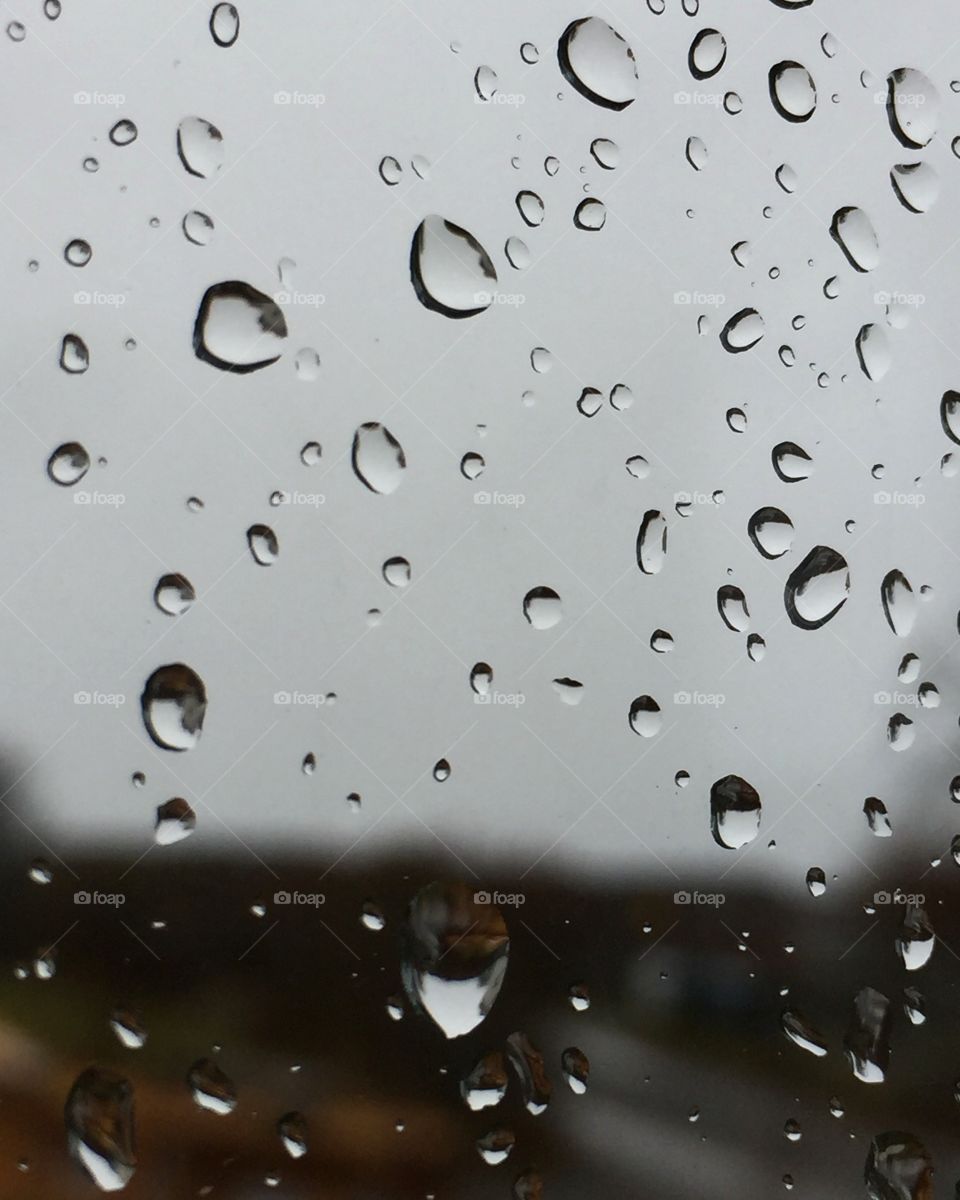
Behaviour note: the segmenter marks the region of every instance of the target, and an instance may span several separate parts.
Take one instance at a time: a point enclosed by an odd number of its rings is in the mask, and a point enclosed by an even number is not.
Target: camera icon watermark
[[[277,905],[284,906],[319,907],[325,905],[325,895],[321,893],[308,893],[282,890],[274,893],[273,902]]]
[[[474,893],[473,898],[474,904],[487,906],[492,905],[498,907],[513,907],[518,908],[524,904],[526,899],[525,894],[521,893],[506,893],[497,891],[491,892],[482,890]]]
[[[74,893],[73,899],[74,905],[113,907],[117,908],[125,904],[126,896],[122,893],[106,893],[95,891],[80,890]]]
[[[681,890],[674,893],[673,899],[674,905],[721,907],[725,902],[725,893],[703,893],[696,891]]]

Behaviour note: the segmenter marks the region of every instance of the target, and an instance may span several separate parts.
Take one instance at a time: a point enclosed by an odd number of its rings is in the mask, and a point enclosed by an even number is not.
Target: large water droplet
[[[748,524],[748,533],[753,543],[763,556],[769,559],[775,559],[788,552],[792,545],[795,531],[791,521],[783,511],[774,507],[765,507],[756,511],[750,518]]]
[[[352,463],[355,474],[368,489],[378,494],[385,495],[393,493],[401,484],[407,464],[405,454],[399,442],[385,426],[378,422],[365,422],[358,427],[354,435],[352,447]]]
[[[727,52],[727,44],[723,35],[715,29],[707,28],[696,33],[688,52],[688,68],[696,80],[704,80],[714,75],[723,67]]]
[[[190,581],[180,574],[167,574],[159,579],[154,590],[154,601],[158,609],[170,616],[179,616],[186,612],[196,599],[196,593]]]
[[[218,1115],[226,1115],[233,1111],[237,1103],[236,1088],[230,1079],[214,1061],[208,1058],[203,1058],[195,1062],[188,1071],[187,1082],[195,1102],[200,1107]]]
[[[153,741],[162,748],[177,751],[185,751],[195,747],[201,735],[207,701],[205,687],[200,677],[189,667],[180,662],[159,667],[147,680],[141,698],[141,707],[144,724]]]
[[[542,1054],[524,1033],[516,1032],[507,1037],[507,1051],[509,1060],[519,1078],[524,1105],[532,1115],[541,1115],[548,1105],[552,1092],[552,1084],[547,1074],[545,1062]]]
[[[240,373],[248,373],[275,363],[281,355],[280,342],[287,337],[287,327],[282,311],[272,298],[243,281],[225,281],[208,287],[200,303],[193,331],[193,345],[197,358],[222,370]]]
[[[467,1034],[484,1020],[498,996],[508,963],[509,939],[503,917],[494,905],[479,902],[473,888],[463,883],[449,884],[433,883],[422,889],[411,903],[406,927],[402,971],[403,984],[410,1001],[418,1011],[425,1011],[449,1039]]]
[[[657,510],[650,510],[645,513],[638,532],[636,544],[636,557],[638,566],[643,573],[650,575],[658,574],[662,570],[667,550],[667,525],[662,513]]]
[[[856,1078],[863,1082],[873,1084],[883,1083],[890,1056],[889,1039],[892,1015],[888,998],[871,987],[865,987],[856,996],[849,1026],[844,1041],[845,1053]]]
[[[935,169],[928,163],[895,164],[890,173],[890,181],[898,200],[910,211],[917,214],[925,213],[934,205],[939,195],[940,187],[940,179]]]
[[[743,308],[728,320],[720,334],[721,343],[728,352],[739,353],[749,350],[761,340],[764,334],[764,320],[754,308]]]
[[[594,103],[609,109],[622,110],[636,99],[638,84],[634,54],[627,41],[608,24],[598,17],[592,16],[573,21],[564,31],[558,43],[558,60],[562,74],[579,93]]]
[[[240,20],[238,11],[232,3],[217,3],[211,13],[209,24],[210,31],[216,45],[227,48],[233,45],[237,40],[239,33]]]
[[[779,478],[785,482],[798,482],[808,479],[813,471],[812,460],[805,450],[793,442],[783,442],[774,447],[771,456],[774,469]]]
[[[157,808],[154,834],[155,844],[163,846],[174,844],[189,837],[196,829],[196,814],[187,801],[179,797],[174,797]]]
[[[787,60],[778,63],[770,68],[768,80],[770,97],[774,107],[780,116],[792,122],[805,122],[812,116],[816,108],[817,98],[816,88],[813,80],[806,68],[794,61]]]
[[[489,255],[471,233],[437,215],[430,215],[421,222],[413,236],[410,259],[411,280],[418,299],[427,308],[453,319],[467,318],[483,312],[492,302],[491,286],[497,283],[497,273]]]
[[[178,156],[189,174],[202,178],[209,178],[220,170],[224,162],[225,154],[222,133],[212,124],[203,118],[192,116],[183,119],[178,125],[176,139]]]
[[[785,587],[784,598],[787,614],[794,625],[806,630],[818,629],[828,622],[846,602],[850,588],[850,575],[846,559],[835,550],[821,545],[813,548],[789,577]]]
[[[869,380],[880,381],[889,371],[892,361],[892,357],[888,337],[879,325],[872,323],[861,327],[856,339],[855,347],[861,369]]]
[[[562,619],[562,602],[558,593],[548,586],[539,586],[530,590],[525,596],[523,602],[523,613],[530,625],[536,630],[546,630],[555,626]]]
[[[275,562],[279,554],[279,544],[275,533],[270,527],[262,524],[255,524],[248,528],[246,535],[249,549],[255,561],[262,566],[270,566]]]
[[[932,1159],[922,1143],[912,1134],[899,1131],[892,1131],[876,1135],[872,1140],[864,1170],[864,1177],[869,1200],[933,1200]]]
[[[51,454],[47,464],[47,472],[51,480],[64,487],[73,486],[85,476],[90,466],[89,455],[83,446],[75,442],[69,442],[60,446]]]
[[[71,1089],[65,1105],[65,1118],[69,1151],[83,1166],[93,1181],[101,1190],[114,1191],[123,1189],[133,1176],[136,1167],[133,1088],[127,1079],[112,1071],[91,1066],[79,1075]]]
[[[872,224],[864,211],[856,206],[845,206],[835,212],[831,222],[830,231],[831,236],[840,247],[851,266],[863,273],[873,270],[879,264],[879,242]]]
[[[909,636],[913,629],[917,613],[917,601],[910,583],[901,571],[894,569],[887,573],[881,584],[881,597],[884,613],[891,630],[899,637]]]
[[[717,605],[719,613],[727,628],[735,632],[746,632],[749,626],[749,612],[744,592],[737,585],[727,584],[719,588],[717,594]]]
[[[736,775],[729,775],[716,781],[711,788],[711,830],[715,842],[723,848],[736,850],[754,840],[759,830],[761,815],[761,802],[757,790],[744,779]]]
[[[869,797],[864,800],[863,811],[867,819],[869,829],[877,837],[886,838],[892,836],[892,828],[885,804],[876,797]]]
[[[637,698],[632,701],[629,709],[628,718],[631,729],[640,736],[646,738],[654,737],[659,731],[662,725],[662,713],[659,705],[651,696],[645,695]]]
[[[898,68],[887,77],[887,97],[886,110],[891,130],[896,138],[906,147],[917,149],[925,147],[936,134],[939,111],[939,96],[936,89],[928,77],[921,71],[911,68]]]
[[[787,1008],[781,1014],[781,1027],[789,1039],[801,1048],[818,1057],[826,1056],[827,1051],[826,1043],[822,1036],[805,1016],[799,1010]]]
[[[89,367],[89,352],[86,343],[77,334],[69,333],[64,336],[62,341],[59,362],[62,369],[69,374],[83,374]]]
[[[902,925],[896,940],[896,950],[905,968],[909,971],[919,970],[927,964],[933,952],[936,942],[934,930],[924,909],[917,904],[906,904]]]
[[[470,1109],[476,1111],[495,1106],[501,1102],[507,1092],[508,1080],[504,1055],[498,1051],[489,1051],[482,1055],[470,1072],[461,1082],[460,1087],[461,1095]]]

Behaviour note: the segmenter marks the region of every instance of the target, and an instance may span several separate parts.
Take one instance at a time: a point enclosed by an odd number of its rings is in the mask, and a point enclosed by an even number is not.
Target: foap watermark
[[[474,294],[473,301],[479,307],[488,307],[492,305],[510,306],[519,307],[525,303],[525,295],[517,293],[510,293],[481,291]]]
[[[873,701],[875,705],[888,706],[920,706],[919,695],[896,691],[879,691],[874,694]]]
[[[895,107],[909,108],[914,107],[920,108],[927,103],[927,96],[922,92],[909,92],[897,90],[892,92],[888,90],[877,90],[873,96],[874,104],[885,105],[891,104]]]
[[[710,494],[695,492],[682,491],[674,493],[673,500],[675,505],[689,506],[696,505],[718,505],[725,503],[725,496],[723,492],[718,492]]]
[[[126,102],[125,94],[94,91],[77,91],[72,98],[75,105],[89,106],[122,107]]]
[[[888,506],[920,507],[927,501],[925,495],[921,493],[878,491],[873,494],[873,504]]]
[[[524,105],[526,101],[525,95],[520,93],[510,93],[498,91],[487,97],[481,96],[478,92],[474,96],[474,103],[487,106],[496,106],[519,107]]]
[[[521,893],[507,893],[496,891],[490,892],[482,890],[474,893],[473,902],[479,905],[493,905],[499,907],[521,907],[525,902],[525,895]]]
[[[112,907],[120,908],[125,902],[126,898],[123,893],[106,893],[98,891],[80,890],[74,893],[73,899],[74,905]]]
[[[526,500],[525,494],[482,491],[474,492],[473,501],[477,505],[492,506],[519,507],[525,504]]]
[[[886,307],[890,306],[919,308],[925,304],[926,296],[922,293],[911,293],[895,291],[879,291],[874,294],[874,304]]]
[[[296,691],[279,691],[274,693],[273,700],[274,704],[279,706],[308,707],[322,707],[327,701],[326,694],[316,693],[307,693]]]
[[[673,293],[673,304],[678,305],[694,305],[698,307],[722,307],[726,302],[725,294],[696,291],[683,291]]]
[[[676,91],[673,96],[673,102],[677,105],[700,107],[721,107],[724,99],[724,93],[712,93],[696,91]]]
[[[73,493],[73,503],[80,506],[101,507],[110,507],[119,508],[126,503],[125,493],[110,493],[84,490]]]
[[[118,708],[123,706],[126,702],[126,695],[119,693],[107,693],[96,691],[76,691],[73,696],[74,705],[96,707],[109,707]]]
[[[73,302],[78,305],[86,306],[122,307],[126,301],[126,296],[121,293],[113,293],[78,291],[73,294]]]
[[[680,890],[674,893],[673,901],[675,905],[695,906],[710,906],[720,908],[725,902],[725,895],[721,893],[704,893],[697,891]]]
[[[319,507],[324,505],[326,501],[325,493],[279,492],[275,494],[274,502],[276,506],[311,507]]]
[[[281,906],[320,907],[325,904],[325,895],[321,893],[309,893],[282,890],[274,893],[273,903]]]
[[[278,106],[301,107],[313,107],[318,108],[324,105],[326,101],[325,93],[280,90],[273,94],[273,103]]]
[[[325,304],[326,298],[324,294],[318,293],[281,291],[274,294],[273,299],[278,304],[291,306],[320,307]]]
[[[508,707],[519,707],[525,704],[525,695],[521,693],[508,693],[493,691],[474,695],[474,704]]]
[[[724,694],[693,691],[678,691],[673,694],[673,703],[679,705],[718,707],[724,705],[726,699]]]
[[[925,902],[925,895],[921,893],[905,893],[897,888],[893,893],[883,890],[876,892],[873,898],[873,903],[878,906],[899,905],[922,906]]]

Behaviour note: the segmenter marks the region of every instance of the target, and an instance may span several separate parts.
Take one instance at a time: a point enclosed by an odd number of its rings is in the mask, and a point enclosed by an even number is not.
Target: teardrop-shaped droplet
[[[122,1190],[133,1176],[136,1166],[133,1087],[127,1079],[111,1070],[91,1066],[77,1077],[67,1097],[65,1108],[65,1119],[69,1152],[84,1168],[96,1186],[105,1191]]]
[[[667,550],[667,525],[662,513],[657,510],[648,510],[643,517],[637,537],[636,546],[636,557],[638,566],[644,574],[653,575],[657,574],[662,570]]]
[[[506,1160],[514,1147],[516,1138],[512,1131],[501,1128],[497,1128],[478,1138],[475,1144],[479,1154],[487,1164],[495,1166],[500,1164]]]
[[[821,1057],[827,1055],[827,1048],[825,1040],[812,1024],[799,1010],[787,1008],[781,1014],[781,1026],[784,1032],[793,1043],[817,1057]]]
[[[898,68],[887,77],[887,98],[886,109],[891,130],[900,143],[908,148],[919,149],[925,147],[936,135],[940,104],[938,92],[928,77],[922,72],[913,68]]]
[[[797,62],[786,59],[770,68],[768,79],[770,98],[779,115],[791,122],[804,122],[810,119],[816,109],[817,95],[815,84],[807,69]]]
[[[918,214],[926,213],[935,204],[940,192],[940,179],[935,169],[930,163],[912,163],[895,165],[890,172],[890,180],[895,194],[900,202],[908,211]]]
[[[850,589],[850,575],[846,559],[832,548],[820,545],[813,548],[789,577],[785,586],[784,601],[788,616],[793,624],[802,629],[813,630],[820,628],[833,618],[846,602]]]
[[[727,584],[719,588],[717,594],[717,605],[720,615],[728,629],[737,632],[746,632],[749,626],[749,612],[744,591],[735,585]]]
[[[817,898],[823,895],[826,890],[826,877],[822,868],[816,867],[812,867],[807,871],[806,878],[806,884],[811,896]]]
[[[831,236],[840,247],[851,266],[859,272],[865,273],[874,269],[879,263],[879,242],[872,224],[864,211],[856,206],[847,206],[837,210],[832,219],[830,230]]]
[[[761,816],[761,800],[755,788],[740,776],[729,775],[716,781],[711,788],[711,832],[716,843],[723,848],[736,850],[754,840],[759,832]]]
[[[463,1100],[471,1110],[477,1111],[498,1105],[506,1094],[508,1083],[506,1064],[503,1054],[498,1051],[490,1051],[483,1054],[465,1078],[461,1081],[460,1090]]]
[[[924,1146],[913,1134],[900,1131],[892,1131],[876,1135],[872,1140],[864,1170],[866,1189],[869,1200],[933,1200],[934,1193],[932,1177],[933,1173],[932,1159]]]
[[[532,1115],[541,1115],[548,1105],[552,1094],[552,1084],[547,1073],[545,1061],[541,1052],[523,1032],[516,1032],[507,1037],[507,1053],[510,1064],[514,1069],[520,1082],[524,1105]]]
[[[196,814],[187,801],[179,797],[174,797],[157,808],[154,835],[155,844],[163,846],[174,844],[189,837],[196,829]]]
[[[378,422],[365,422],[358,427],[354,435],[352,447],[352,463],[355,474],[368,489],[384,496],[392,493],[402,484],[407,463],[403,448],[387,427]]]
[[[905,910],[902,924],[896,942],[896,950],[905,968],[910,971],[919,970],[927,964],[933,952],[936,942],[936,936],[927,914],[923,908],[915,904],[907,904]]]
[[[516,197],[516,204],[519,212],[525,223],[531,227],[536,227],[542,224],[545,211],[544,203],[540,196],[530,190],[521,190]]]
[[[287,337],[287,327],[282,311],[272,298],[243,281],[225,281],[207,288],[199,306],[193,332],[193,345],[196,356],[203,361],[222,370],[240,373],[249,373],[277,362],[281,354],[281,341]]]
[[[696,136],[692,136],[687,139],[685,151],[685,155],[689,163],[695,170],[700,171],[706,166],[708,158],[708,151],[706,146],[702,139]]]
[[[845,1054],[856,1078],[862,1082],[872,1084],[883,1083],[889,1062],[890,1052],[889,1042],[892,1014],[888,998],[871,987],[864,987],[855,997],[853,1010],[844,1041]]]
[[[154,590],[154,601],[158,609],[168,615],[175,616],[181,615],[188,610],[196,599],[196,593],[190,581],[180,574],[167,574],[159,579]]]
[[[752,308],[743,308],[727,321],[720,335],[721,344],[729,353],[741,353],[754,347],[764,337],[764,321],[758,311]]]
[[[510,940],[500,910],[488,902],[489,896],[464,883],[449,884],[433,883],[422,889],[411,903],[407,923],[401,976],[409,999],[418,1011],[425,1011],[448,1038],[459,1037],[469,1032],[483,1021],[498,996],[507,967]]]
[[[606,219],[606,208],[602,201],[592,197],[588,197],[579,203],[574,213],[574,223],[578,229],[589,231],[599,231],[604,227]]]
[[[783,442],[774,447],[771,456],[774,469],[779,478],[785,482],[798,482],[808,479],[813,472],[812,460],[805,450],[793,442]]]
[[[769,506],[757,510],[751,517],[748,523],[748,532],[750,539],[763,556],[769,559],[779,558],[790,550],[793,542],[795,531],[791,521],[782,510]]]
[[[490,66],[482,65],[476,70],[474,78],[474,84],[477,95],[481,101],[491,101],[497,92],[498,78],[497,74]]]
[[[529,624],[536,630],[547,630],[558,624],[562,617],[562,602],[558,593],[548,586],[540,586],[532,589],[525,595],[523,602],[523,613]]]
[[[109,1023],[111,1028],[121,1045],[128,1049],[140,1049],[146,1044],[148,1035],[139,1014],[124,1008],[118,1008],[112,1012]]]
[[[909,582],[901,571],[894,569],[887,573],[881,584],[881,597],[884,614],[892,631],[899,637],[908,637],[913,630],[917,614],[917,599]]]
[[[568,1085],[575,1094],[580,1095],[586,1093],[590,1072],[590,1065],[587,1056],[578,1047],[569,1047],[562,1052],[561,1059],[562,1072]]]
[[[568,677],[561,677],[552,680],[553,689],[563,703],[570,706],[578,706],[583,698],[584,692],[583,684],[579,681]]]
[[[306,1119],[300,1112],[292,1111],[280,1117],[277,1123],[277,1130],[284,1148],[291,1158],[296,1159],[303,1157],[307,1152],[308,1146],[307,1137],[308,1131]]]
[[[869,829],[877,837],[886,838],[892,836],[892,828],[885,804],[876,797],[869,797],[864,800],[863,811],[867,819]]]
[[[479,662],[472,667],[470,674],[470,687],[476,695],[484,696],[489,694],[492,686],[493,678],[493,670],[487,663]]]
[[[274,531],[268,526],[261,524],[256,524],[249,527],[246,535],[249,549],[255,561],[262,566],[270,566],[275,562],[279,554],[279,543]]]
[[[195,245],[202,246],[208,245],[212,238],[214,230],[214,222],[210,216],[198,210],[192,210],[183,216],[182,227],[184,234],[188,241]]]
[[[59,362],[62,369],[69,374],[83,374],[89,367],[89,352],[86,343],[77,334],[69,333],[64,336],[62,341]]]
[[[237,1094],[235,1086],[231,1080],[214,1061],[208,1058],[203,1058],[195,1062],[188,1071],[187,1082],[195,1102],[199,1107],[218,1115],[228,1115],[237,1105]]]
[[[615,170],[620,164],[620,147],[613,141],[606,138],[598,138],[593,140],[590,147],[591,155],[600,167],[606,170]]]
[[[200,677],[189,667],[180,662],[158,668],[147,680],[141,698],[141,707],[144,724],[152,740],[161,748],[177,751],[185,751],[195,747],[201,735],[207,701],[205,687]]]
[[[236,42],[239,35],[240,20],[237,8],[232,3],[217,3],[212,10],[209,22],[209,26],[212,37],[216,45],[225,48],[231,47]]]
[[[225,157],[225,151],[222,134],[212,123],[200,117],[190,116],[182,120],[178,125],[176,138],[177,152],[182,164],[189,174],[201,178],[209,178],[217,173],[222,167]]]
[[[870,381],[879,381],[887,374],[892,363],[892,355],[888,338],[883,329],[875,323],[863,325],[856,338],[855,347],[861,370]]]
[[[599,17],[590,16],[571,22],[563,32],[558,45],[558,60],[562,74],[580,94],[597,105],[617,111],[624,109],[636,99],[638,88],[636,61],[631,47],[619,33]]]
[[[492,287],[497,284],[497,273],[489,255],[471,233],[437,215],[429,215],[420,223],[413,237],[410,260],[411,279],[418,299],[426,308],[453,319],[467,318],[483,312],[493,301]]]
[[[699,31],[694,38],[688,52],[688,68],[695,79],[704,80],[716,74],[723,66],[726,59],[727,49],[726,39],[717,29],[706,28]]]

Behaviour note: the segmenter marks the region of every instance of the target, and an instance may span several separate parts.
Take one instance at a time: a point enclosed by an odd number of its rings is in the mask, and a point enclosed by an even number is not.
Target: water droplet
[[[7,36],[13,41],[18,43],[23,42],[26,36],[26,28],[20,21],[11,21],[6,28]]]
[[[154,590],[154,601],[158,609],[170,616],[179,616],[186,612],[196,599],[196,593],[191,583],[181,574],[167,574],[159,579]]]
[[[507,1093],[508,1078],[503,1054],[498,1051],[488,1051],[480,1057],[468,1075],[461,1081],[460,1088],[461,1095],[468,1107],[475,1112],[498,1105]]]
[[[587,1057],[579,1048],[571,1047],[564,1050],[561,1057],[562,1072],[567,1083],[575,1094],[580,1095],[585,1093],[589,1079],[590,1065]]]
[[[587,198],[579,203],[574,214],[574,223],[577,228],[587,231],[598,231],[602,229],[606,220],[606,209],[602,201],[595,198]]]
[[[511,1152],[515,1144],[515,1136],[510,1130],[500,1128],[490,1131],[477,1140],[475,1144],[479,1154],[488,1165],[498,1165],[505,1161]]]
[[[281,354],[281,341],[287,337],[287,327],[282,311],[272,298],[243,281],[225,281],[208,287],[199,306],[193,332],[193,345],[196,356],[203,361],[222,370],[248,374],[277,362]]]
[[[203,246],[209,244],[212,238],[214,230],[214,222],[208,215],[198,210],[192,210],[183,216],[182,227],[184,234],[188,241],[195,245]]]
[[[276,535],[270,527],[262,524],[255,524],[248,528],[246,535],[248,545],[255,562],[262,566],[271,566],[276,560],[279,553],[279,545]]]
[[[856,339],[855,347],[861,370],[870,381],[878,381],[886,375],[892,363],[892,356],[887,335],[878,324],[866,324],[860,329]]]
[[[606,170],[615,170],[620,164],[620,150],[618,145],[612,140],[605,138],[597,138],[592,141],[590,148],[591,155],[600,167]]]
[[[761,340],[764,334],[764,322],[759,313],[753,308],[743,308],[728,320],[720,334],[721,343],[728,352],[739,353],[749,350]]]
[[[383,579],[391,586],[397,588],[404,588],[411,582],[411,570],[410,563],[404,557],[392,557],[384,562],[382,569]]]
[[[167,846],[188,838],[196,829],[196,814],[187,801],[179,797],[175,797],[157,807],[154,837],[156,845]]]
[[[237,40],[239,33],[240,20],[238,11],[232,3],[217,3],[212,10],[209,22],[209,26],[212,37],[216,45],[225,48],[232,47]]]
[[[530,265],[531,257],[527,244],[517,237],[511,236],[505,241],[504,252],[510,265],[517,270],[524,270]]]
[[[879,242],[875,231],[864,210],[854,206],[838,208],[831,221],[830,232],[831,236],[841,249],[851,266],[860,273],[872,271],[879,263]]]
[[[355,474],[369,490],[382,495],[392,494],[400,485],[404,478],[403,473],[407,465],[404,451],[399,442],[385,426],[378,422],[365,422],[358,427],[354,435],[352,447],[352,463]]]
[[[772,454],[772,463],[779,478],[785,482],[796,482],[808,479],[812,473],[812,459],[803,449],[793,442],[783,442],[774,447]]]
[[[939,112],[939,95],[929,78],[920,71],[912,68],[898,68],[887,77],[887,95],[886,110],[891,130],[900,143],[909,148],[919,149],[925,147],[933,138],[936,132]]]
[[[735,92],[730,91],[725,94],[723,101],[723,106],[725,111],[730,115],[739,115],[742,111],[743,105],[741,97]]]
[[[133,1088],[127,1079],[112,1071],[92,1066],[79,1075],[72,1087],[66,1100],[65,1117],[69,1152],[84,1168],[94,1183],[103,1191],[123,1190],[136,1170]]]
[[[806,1017],[796,1009],[784,1009],[781,1015],[781,1026],[784,1032],[793,1043],[818,1057],[826,1056],[827,1051],[826,1044],[822,1036],[812,1025]]]
[[[907,904],[900,931],[896,940],[896,950],[905,968],[909,971],[919,970],[927,964],[933,952],[936,941],[934,930],[924,909],[917,904]]]
[[[630,475],[637,479],[645,479],[649,474],[649,464],[647,460],[639,455],[634,455],[627,459],[625,465],[627,470]]]
[[[524,1033],[516,1032],[507,1037],[507,1053],[509,1061],[516,1073],[520,1083],[524,1105],[532,1115],[540,1115],[548,1107],[552,1092],[552,1085],[547,1074],[545,1062],[542,1054]]]
[[[384,156],[381,160],[378,167],[378,171],[383,182],[390,186],[396,186],[401,181],[402,175],[402,167],[399,161],[393,156]]]
[[[425,1011],[449,1039],[464,1035],[481,1023],[497,998],[507,967],[510,940],[502,916],[495,906],[478,902],[470,885],[433,883],[422,889],[411,903],[407,924],[402,973],[404,988],[416,1011]]]
[[[572,1008],[578,1012],[587,1011],[591,1003],[589,990],[586,984],[582,982],[576,982],[570,985],[568,992],[568,998]]]
[[[844,1050],[855,1077],[863,1083],[878,1084],[884,1081],[890,1053],[889,1040],[892,1015],[888,998],[871,987],[864,987],[855,998],[850,1021],[844,1040]]]
[[[765,558],[776,559],[789,551],[792,545],[795,531],[790,519],[780,509],[773,507],[764,507],[756,511],[750,518],[748,524],[748,533],[752,542]]]
[[[195,747],[201,735],[207,701],[205,687],[200,677],[189,667],[180,662],[157,668],[146,681],[141,698],[141,706],[144,725],[151,738],[159,747],[175,751],[185,751]]]
[[[630,728],[641,737],[648,738],[654,737],[660,730],[662,725],[662,715],[660,707],[652,697],[645,695],[632,700],[628,715]]]
[[[768,79],[770,97],[776,111],[785,119],[792,122],[804,122],[810,119],[816,109],[817,95],[814,81],[805,67],[795,61],[785,60],[770,68]]]
[[[139,1049],[145,1045],[148,1035],[139,1015],[127,1009],[117,1007],[111,1015],[109,1023],[111,1029],[121,1044],[128,1049]]]
[[[493,676],[493,670],[489,665],[483,662],[478,662],[472,668],[470,674],[470,686],[474,693],[481,696],[489,694],[492,686]]]
[[[846,602],[850,589],[850,575],[846,559],[835,550],[821,545],[813,548],[789,577],[785,586],[784,599],[787,613],[792,623],[801,629],[812,630],[820,628],[833,618]]]
[[[178,156],[187,173],[200,178],[209,178],[220,170],[226,157],[222,134],[213,124],[203,118],[193,116],[182,119],[177,128],[176,143]]]
[[[413,236],[410,264],[411,278],[417,297],[424,306],[449,318],[458,319],[476,315],[488,308],[492,300],[490,286],[497,283],[497,273],[487,252],[468,231],[436,215],[430,215],[421,222]]]
[[[523,220],[529,227],[536,227],[543,223],[545,208],[542,198],[534,192],[527,190],[521,190],[516,197],[516,205]]]
[[[369,930],[375,932],[381,932],[386,926],[386,919],[381,909],[371,901],[367,901],[362,905],[361,914],[361,923]]]
[[[233,1111],[237,1103],[237,1094],[234,1084],[215,1062],[207,1057],[195,1062],[188,1071],[187,1082],[195,1102],[199,1107],[218,1115],[226,1115]]]
[[[59,362],[61,369],[70,374],[83,374],[89,367],[89,351],[85,342],[77,334],[69,333],[64,336],[62,341]]]
[[[890,170],[890,181],[898,200],[910,211],[917,214],[925,213],[934,205],[939,195],[940,181],[936,171],[930,164],[925,163],[897,164]]]
[[[811,896],[816,898],[822,896],[826,890],[826,877],[822,868],[816,867],[812,867],[807,871],[806,878],[806,884]]]
[[[543,1183],[541,1175],[535,1168],[531,1167],[524,1170],[516,1179],[513,1186],[513,1193],[515,1200],[543,1200]],[[648,0],[648,3],[652,3],[656,0]]]
[[[700,171],[706,166],[708,158],[708,151],[706,146],[702,139],[693,135],[687,139],[685,151],[685,155],[689,163],[695,170]]]
[[[66,246],[64,250],[64,257],[68,264],[81,268],[86,266],[92,258],[92,249],[89,243],[83,239],[73,239]]]
[[[904,1002],[904,1011],[913,1025],[920,1025],[926,1022],[926,1005],[924,997],[917,988],[909,987],[903,990]]]
[[[280,1117],[277,1123],[277,1131],[285,1150],[291,1158],[296,1159],[303,1157],[307,1152],[308,1147],[307,1138],[308,1129],[306,1119],[300,1112],[292,1111]]]
[[[913,629],[917,613],[917,601],[910,584],[901,571],[894,569],[887,573],[881,584],[881,599],[885,616],[890,627],[896,636],[903,637],[909,636]]]
[[[69,442],[60,446],[51,454],[47,464],[47,472],[52,481],[64,487],[73,486],[85,476],[90,466],[89,455],[83,446],[75,442]]]
[[[724,65],[727,52],[727,43],[722,34],[715,29],[705,28],[695,35],[688,52],[688,68],[696,80],[704,80],[716,74]]]
[[[662,570],[667,550],[667,525],[662,513],[657,510],[648,510],[644,516],[637,536],[636,547],[637,564],[644,574],[653,575],[657,574]],[[628,471],[633,460],[628,460]]]
[[[864,800],[863,811],[867,819],[869,829],[877,837],[886,838],[892,836],[892,827],[888,816],[886,807],[882,801],[875,797],[869,797]]]
[[[921,1142],[912,1134],[899,1131],[877,1134],[872,1140],[864,1170],[864,1177],[869,1200],[932,1200],[933,1194],[932,1174],[933,1170],[931,1157]]]
[[[591,418],[597,415],[602,407],[602,393],[596,387],[584,387],[577,402],[577,409],[584,417]]]
[[[597,105],[617,111],[624,109],[636,99],[638,84],[635,58],[632,49],[623,37],[607,23],[598,17],[592,16],[576,20],[567,26],[558,43],[558,61],[563,76],[580,94]]]
[[[440,759],[435,764],[432,771],[433,777],[437,782],[444,782],[450,777],[451,771],[450,763],[445,759]]]
[[[735,632],[746,632],[749,626],[749,612],[744,592],[737,585],[727,584],[719,588],[717,594],[717,606],[721,617],[727,628]]]
[[[753,633],[748,636],[747,641],[747,654],[751,661],[758,664],[764,657],[766,649],[766,645],[765,641],[761,635]]]
[[[474,83],[477,94],[482,101],[490,101],[497,92],[498,77],[495,71],[488,66],[483,65],[478,68],[474,77]]]
[[[736,775],[728,775],[716,781],[711,788],[711,829],[714,840],[720,847],[736,850],[753,841],[759,832],[761,816],[761,802],[757,790],[744,779]]]
[[[533,628],[542,631],[554,627],[562,619],[562,602],[557,592],[546,586],[539,586],[530,590],[525,596],[523,602],[523,612],[526,619]]]

